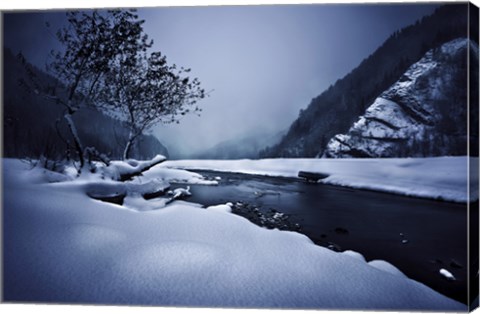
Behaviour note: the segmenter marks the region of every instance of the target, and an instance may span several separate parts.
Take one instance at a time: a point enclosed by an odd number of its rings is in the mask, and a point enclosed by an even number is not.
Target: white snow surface
[[[164,156],[158,155],[151,160],[147,161],[139,161],[131,159],[126,161],[112,161],[109,166],[98,165],[96,173],[92,173],[85,171],[78,177],[74,166],[67,167],[65,174],[61,174],[49,171],[39,166],[34,167],[29,173],[31,182],[42,183],[55,183],[63,189],[77,189],[81,190],[93,198],[100,199],[122,195],[126,196],[123,202],[123,208],[135,211],[148,211],[160,209],[166,206],[172,200],[168,197],[145,200],[143,195],[165,191],[170,187],[170,183],[187,184],[218,185],[218,181],[206,179],[199,174],[190,171],[178,169],[170,169],[158,167],[158,162],[165,160]],[[152,166],[156,164],[156,166],[147,170],[140,175],[134,177],[129,181],[122,182],[117,180],[123,175],[137,172],[146,167]],[[188,191],[189,187],[187,185],[187,189],[178,188],[173,191],[173,198],[176,199],[181,197],[191,195]]]
[[[443,268],[439,270],[439,273],[448,280],[453,281],[457,280],[456,279],[454,275],[450,272],[447,270]]]
[[[210,170],[251,174],[288,177],[297,177],[299,171],[321,172],[331,175],[320,181],[323,183],[392,193],[424,198],[439,199],[456,202],[464,202],[478,200],[478,181],[469,181],[472,187],[469,195],[467,187],[469,183],[468,168],[468,162],[472,168],[478,164],[478,158],[461,157],[402,158],[334,159],[272,159],[250,160],[189,160],[167,161],[157,167],[165,167],[187,169]]]
[[[368,263],[368,264],[376,268],[384,271],[393,275],[407,278],[407,276],[397,268],[391,264],[385,261],[381,260],[373,260],[369,262]]]
[[[212,211],[220,212],[231,213],[233,204],[232,203],[229,203],[225,204],[215,205],[207,207],[207,210]]]
[[[102,169],[102,173],[110,175],[111,178],[116,179],[120,178],[120,175],[125,175],[135,173],[141,170],[166,160],[166,157],[162,155],[158,155],[150,160],[146,161],[139,161],[134,159],[130,159],[125,161],[112,161],[110,165]]]
[[[218,181],[205,179],[202,175],[192,172],[179,169],[173,169],[162,167],[162,163],[158,165],[143,173],[142,178],[147,180],[149,179],[162,178],[170,183],[192,184],[211,185],[218,185]]]
[[[64,183],[41,183],[38,172],[29,171],[28,166],[17,160],[3,159],[3,213],[4,301],[75,303],[126,304],[225,307],[355,309],[402,309],[456,311],[467,311],[466,306],[441,295],[420,283],[373,267],[361,259],[339,253],[314,245],[306,236],[293,232],[264,229],[239,216],[228,213],[229,204],[219,207],[206,209],[184,202],[174,202],[161,210],[143,212],[126,210],[121,206],[91,200],[80,187],[71,184],[65,188]]]

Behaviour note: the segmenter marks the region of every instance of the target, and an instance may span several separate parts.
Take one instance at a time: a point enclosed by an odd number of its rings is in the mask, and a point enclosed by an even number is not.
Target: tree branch
[[[146,163],[137,169],[133,170],[133,171],[120,174],[120,181],[127,181],[133,178],[134,177],[142,175],[142,173],[163,162],[166,161],[166,158],[162,158],[157,155],[157,157],[153,159],[152,158],[152,162]]]

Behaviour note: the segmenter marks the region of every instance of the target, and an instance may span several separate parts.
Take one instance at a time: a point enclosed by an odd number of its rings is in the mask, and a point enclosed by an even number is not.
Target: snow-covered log
[[[156,155],[153,159],[145,161],[139,161],[134,159],[130,159],[125,161],[112,161],[110,165],[102,170],[104,173],[106,175],[112,179],[122,181],[127,181],[135,177],[140,175],[144,172],[161,163],[165,161],[166,157],[162,155]]]
[[[142,197],[145,199],[150,199],[164,195],[170,186],[169,183],[159,179],[153,179],[144,183],[132,182],[120,182],[110,181],[86,183],[85,187],[85,191],[88,196],[95,199],[122,205],[125,197],[130,195]]]

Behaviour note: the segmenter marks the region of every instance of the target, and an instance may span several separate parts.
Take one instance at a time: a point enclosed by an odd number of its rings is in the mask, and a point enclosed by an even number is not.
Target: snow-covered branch
[[[166,157],[162,155],[156,155],[153,159],[146,161],[140,161],[131,159],[124,161],[112,161],[109,166],[101,170],[103,173],[114,180],[125,181],[132,179],[133,177],[142,175],[142,173],[163,162],[166,160]]]

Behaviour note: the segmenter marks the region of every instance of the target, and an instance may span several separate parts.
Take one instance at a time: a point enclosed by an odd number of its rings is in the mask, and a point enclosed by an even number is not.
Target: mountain
[[[51,158],[61,158],[65,157],[67,146],[65,142],[69,140],[69,134],[63,119],[64,108],[54,102],[40,97],[32,90],[24,87],[21,82],[28,80],[29,75],[34,75],[39,81],[54,82],[55,79],[39,69],[29,64],[25,65],[8,49],[3,49],[3,73],[4,77],[3,90],[3,146],[3,157],[32,158],[37,158],[41,155]],[[81,110],[73,116],[77,126],[79,135],[86,147],[91,146],[106,154],[111,158],[118,159],[122,157],[123,149],[128,137],[128,129],[120,122],[92,108],[86,108]],[[152,135],[142,135],[134,146],[132,152],[132,158],[147,159],[159,154],[168,156],[168,150]]]
[[[265,146],[277,144],[286,133],[286,131],[273,133],[262,133],[249,135],[224,141],[194,156],[194,158],[203,159],[254,159],[258,158],[261,151]]]
[[[382,93],[353,125],[346,134],[335,135],[329,142],[323,153],[323,157],[417,157],[447,155],[467,155],[468,132],[467,127],[468,113],[468,50],[470,50],[470,66],[478,66],[478,45],[468,39],[456,39],[426,53],[424,57],[410,67],[392,86]],[[471,84],[478,87],[478,73],[471,78]],[[476,124],[478,124],[478,111],[469,113],[477,117]]]
[[[302,110],[298,118],[292,123],[287,134],[283,137],[279,144],[265,149],[260,157],[310,157],[321,156],[330,140],[337,134],[345,134],[357,119],[377,97],[400,79],[410,66],[422,58],[426,52],[456,38],[467,37],[469,3],[448,4],[438,8],[432,15],[423,18],[415,23],[394,33],[371,55],[363,61],[360,65],[315,98],[311,102],[306,109]],[[478,38],[478,29],[470,32],[471,38]],[[478,23],[478,16],[471,14],[472,24]]]

